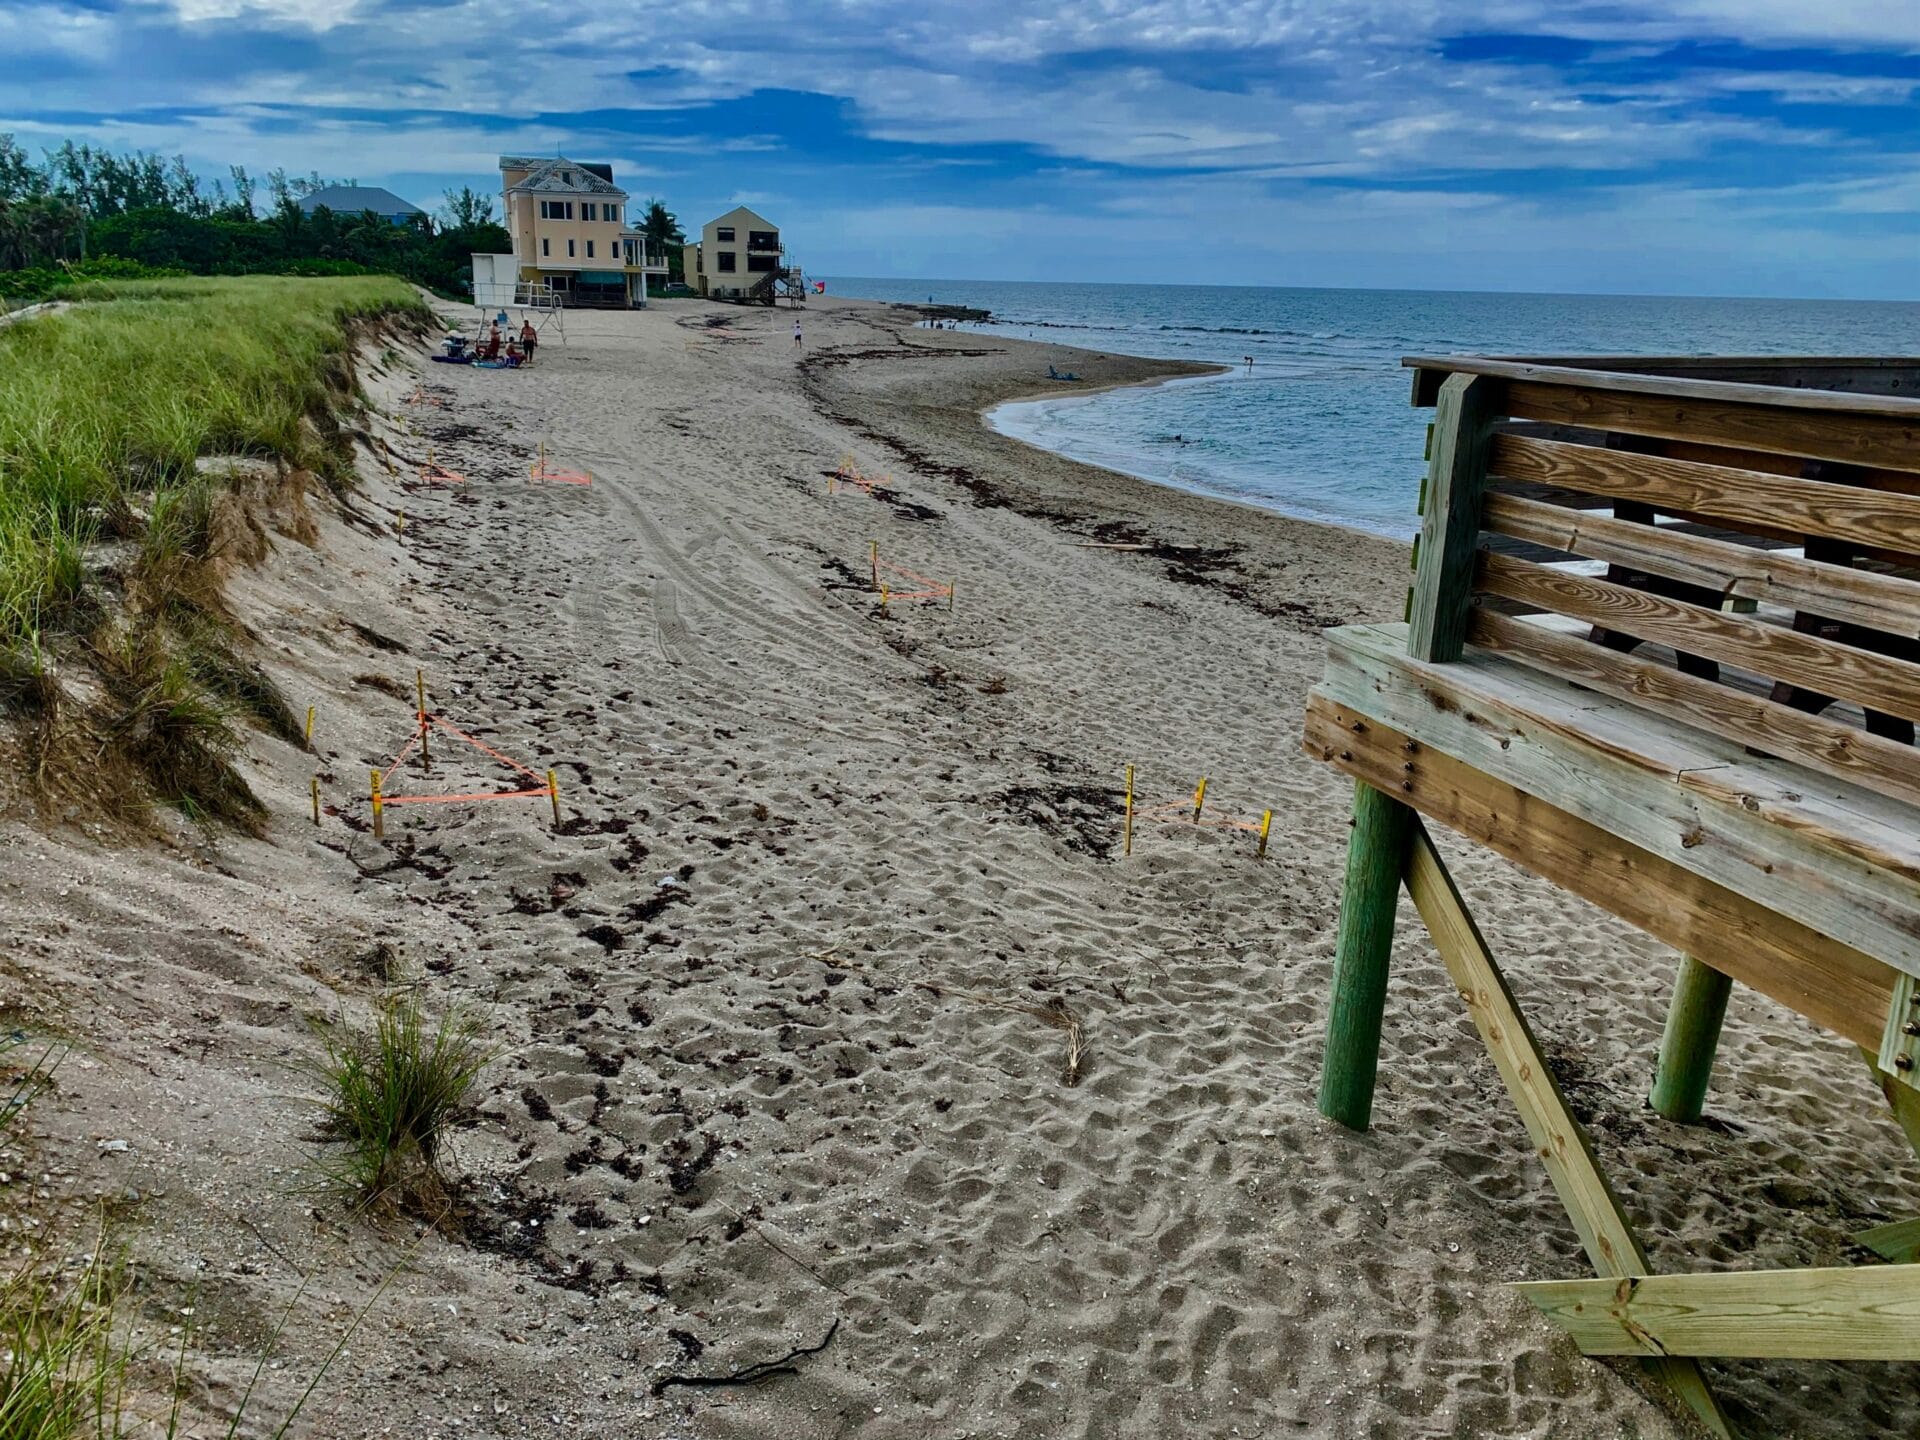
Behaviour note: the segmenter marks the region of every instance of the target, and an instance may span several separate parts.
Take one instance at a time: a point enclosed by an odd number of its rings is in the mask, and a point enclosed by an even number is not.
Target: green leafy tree
[[[493,219],[493,200],[491,196],[474,190],[469,186],[444,191],[443,202],[437,213],[446,229],[469,230],[488,223]]]

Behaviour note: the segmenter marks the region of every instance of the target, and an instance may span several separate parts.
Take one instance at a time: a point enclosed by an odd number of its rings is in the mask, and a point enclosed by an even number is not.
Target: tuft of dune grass
[[[336,1145],[321,1161],[326,1179],[371,1211],[408,1213],[438,1221],[451,1205],[441,1158],[444,1132],[469,1099],[479,1076],[492,1057],[479,1019],[456,1011],[429,1023],[415,994],[386,1000],[377,1011],[372,1030],[330,1033],[317,1076],[324,1088],[322,1132]]]

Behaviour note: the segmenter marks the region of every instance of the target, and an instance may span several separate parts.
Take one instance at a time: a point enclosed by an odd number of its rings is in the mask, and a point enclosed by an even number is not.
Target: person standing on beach
[[[1243,356],[1248,373],[1252,372],[1254,361],[1254,357],[1250,355]]]
[[[524,363],[532,365],[538,340],[538,332],[529,318],[524,320],[520,333],[520,343],[524,356]]]
[[[803,348],[803,338],[801,322],[797,317],[794,322],[793,335],[794,344],[796,348]]]

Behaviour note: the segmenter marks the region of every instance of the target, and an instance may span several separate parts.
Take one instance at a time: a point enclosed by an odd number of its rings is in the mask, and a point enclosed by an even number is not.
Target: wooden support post
[[[1134,803],[1134,786],[1135,768],[1133,764],[1128,764],[1126,768],[1125,803],[1123,837],[1123,856],[1130,856],[1133,835]]]
[[[1263,859],[1267,851],[1269,839],[1272,814],[1271,809],[1264,811],[1258,833],[1258,843],[1256,853],[1256,858]]]
[[[1651,1268],[1622,1208],[1598,1167],[1587,1134],[1568,1109],[1544,1055],[1422,824],[1412,821],[1406,876],[1409,892],[1490,1053],[1593,1267],[1607,1282],[1647,1275]],[[1660,1356],[1643,1361],[1649,1375],[1670,1387],[1713,1436],[1729,1440],[1735,1435],[1694,1360]]]
[[[1896,977],[1876,1066],[1892,1083],[1920,1090],[1920,980],[1908,973]]]
[[[1861,1055],[1916,1154],[1920,1156],[1920,1092],[1881,1069],[1878,1054],[1860,1046]]]
[[[558,796],[556,772],[550,768],[546,772],[553,813],[555,830],[559,830],[562,824],[560,804]]]
[[[870,540],[870,563],[873,587],[877,590],[881,588],[878,576],[877,545],[877,539]]]
[[[1649,1101],[1655,1112],[1676,1123],[1693,1124],[1700,1120],[1732,983],[1731,978],[1689,956],[1682,956],[1670,1001]]]
[[[883,611],[887,610],[889,602],[889,589],[887,585],[883,583],[879,586],[880,594],[880,605]]]
[[[373,769],[370,773],[370,787],[374,837],[379,840],[384,838],[383,804],[381,789],[381,773]]]
[[[316,707],[311,705],[307,709],[305,727],[305,746],[310,752],[312,749],[312,739],[316,713]]]
[[[429,738],[429,727],[425,702],[424,679],[423,669],[416,669],[417,717],[419,728],[423,771],[430,767]]]
[[[1353,1129],[1365,1131],[1370,1121],[1394,922],[1412,812],[1373,787],[1357,781],[1337,941],[1332,990],[1318,1101],[1320,1113]]]
[[[310,791],[312,815],[312,823],[317,827],[321,824],[320,807],[319,780],[317,774],[310,777]]]
[[[953,611],[954,605],[955,584],[950,582],[948,589],[948,604],[947,608],[950,614]]]
[[[1193,820],[1197,823],[1201,817],[1208,780],[1204,774],[1199,780],[1195,792]]]
[[[1419,558],[1409,615],[1408,653],[1420,659],[1443,662],[1457,659],[1463,647],[1469,613],[1492,426],[1504,401],[1499,380],[1456,373],[1442,384],[1437,404],[1428,475],[1427,503],[1418,545]]]

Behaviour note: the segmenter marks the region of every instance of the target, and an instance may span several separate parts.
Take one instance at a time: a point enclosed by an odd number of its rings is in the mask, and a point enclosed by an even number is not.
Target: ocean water
[[[1233,373],[1159,386],[1001,406],[989,416],[996,429],[1044,448],[1156,482],[1263,506],[1302,517],[1401,538],[1413,534],[1426,412],[1412,409],[1402,355],[1465,352],[1538,354],[1920,354],[1920,303],[1850,302],[1189,286],[1144,286],[829,278],[828,293],[869,299],[949,303],[989,309],[995,322],[962,328],[1113,353],[1230,364]]]

